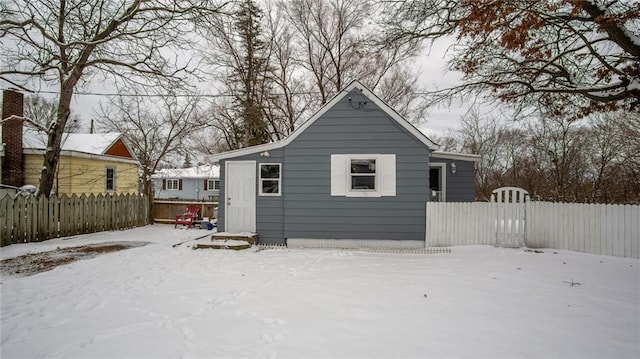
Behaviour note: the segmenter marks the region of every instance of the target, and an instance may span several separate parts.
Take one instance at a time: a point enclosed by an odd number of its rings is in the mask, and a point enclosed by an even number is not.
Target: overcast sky
[[[425,49],[423,55],[415,60],[415,66],[420,69],[420,75],[419,86],[425,90],[432,90],[453,85],[460,82],[460,73],[446,71],[446,65],[447,47],[451,44],[450,40],[440,39],[429,49]],[[426,121],[419,127],[425,134],[438,136],[442,134],[448,129],[457,127],[458,119],[468,110],[458,102],[449,107],[445,106],[435,107],[428,110]],[[100,101],[106,101],[108,96],[76,94],[72,101],[72,111],[80,116],[82,122],[82,131],[88,131],[90,121],[98,108]],[[85,89],[78,89],[77,92],[105,93],[116,93],[116,88],[98,82]],[[52,100],[56,94],[48,93],[39,94]],[[41,91],[47,91],[47,88],[42,88]],[[55,88],[50,88],[49,91],[55,91]],[[216,91],[212,89],[211,93]]]

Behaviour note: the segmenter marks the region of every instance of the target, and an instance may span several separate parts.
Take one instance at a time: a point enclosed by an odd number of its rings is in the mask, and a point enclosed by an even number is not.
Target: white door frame
[[[225,185],[223,202],[225,207],[225,232],[256,232],[256,161],[225,161]],[[234,228],[239,224],[229,221],[233,214],[230,208],[235,203],[241,203],[245,208],[245,213],[247,217],[244,224],[238,226],[242,228]],[[242,199],[236,198],[231,198],[231,194],[229,190],[233,186],[243,186],[246,188],[240,188],[243,195]],[[237,173],[230,172],[230,165],[236,166],[240,165],[245,178],[239,178]]]
[[[432,168],[439,168],[440,172],[439,173],[440,189],[441,195],[439,199],[439,202],[446,202],[446,190],[447,172],[446,174],[447,164],[444,162],[430,162],[429,166],[429,170]],[[431,193],[429,195],[431,198]]]

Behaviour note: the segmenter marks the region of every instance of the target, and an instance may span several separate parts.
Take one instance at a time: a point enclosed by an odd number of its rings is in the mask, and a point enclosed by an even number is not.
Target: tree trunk
[[[54,123],[50,124],[47,130],[47,141],[41,173],[38,193],[48,198],[52,192],[57,167],[59,162],[59,158],[64,130],[68,118],[70,114],[70,106],[73,94],[73,89],[77,81],[64,81],[61,86],[60,97],[58,103],[58,110],[57,119]]]

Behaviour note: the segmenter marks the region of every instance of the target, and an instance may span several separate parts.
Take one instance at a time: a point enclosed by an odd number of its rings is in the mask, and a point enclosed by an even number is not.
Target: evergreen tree
[[[238,91],[236,95],[236,101],[239,107],[239,114],[243,121],[239,129],[243,131],[243,146],[250,146],[265,143],[271,140],[263,110],[265,101],[265,94],[268,90],[268,74],[269,66],[267,44],[263,39],[259,21],[262,15],[262,11],[253,0],[244,0],[236,13],[235,27],[241,46],[243,58],[238,64],[237,68],[233,71],[231,80],[237,84]]]
[[[192,167],[192,163],[191,158],[189,153],[186,153],[184,159],[183,168],[187,168]]]

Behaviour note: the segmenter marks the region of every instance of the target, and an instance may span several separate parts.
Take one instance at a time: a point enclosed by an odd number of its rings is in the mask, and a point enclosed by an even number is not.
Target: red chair
[[[197,219],[200,208],[200,206],[196,205],[187,205],[185,213],[178,215],[176,215],[174,228],[176,228],[178,224],[188,225],[188,228],[192,228],[194,223]]]

